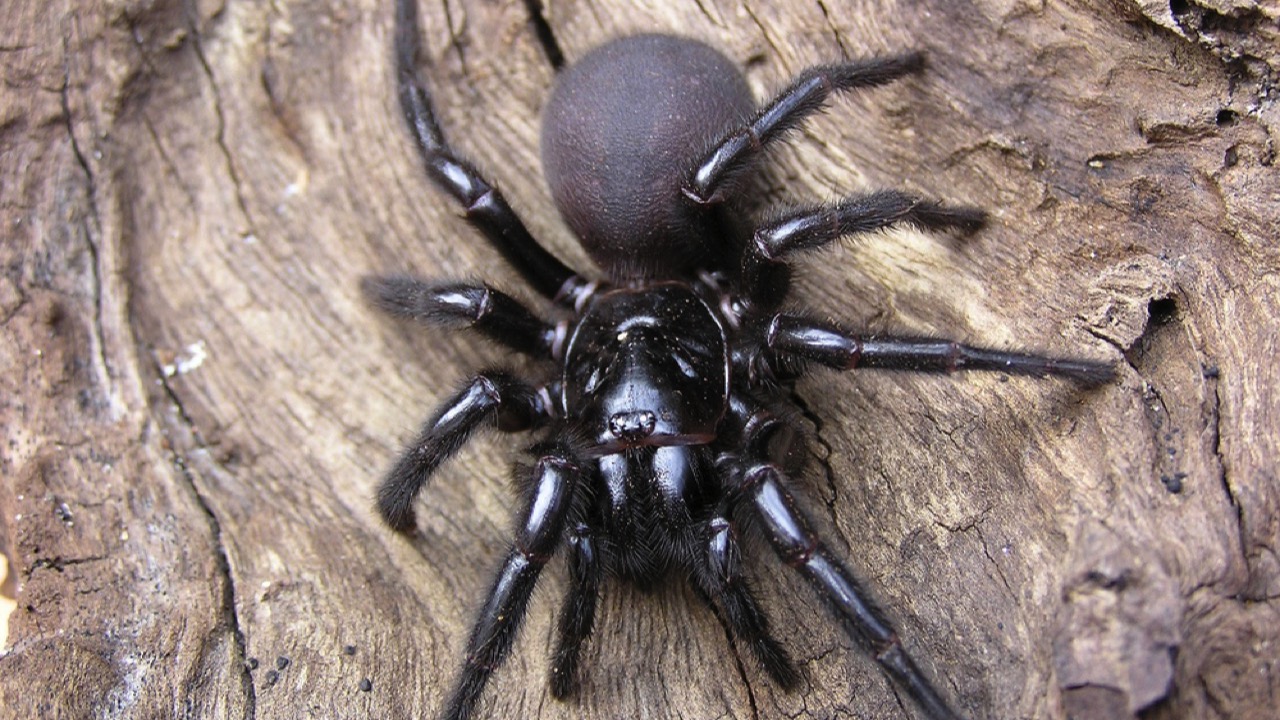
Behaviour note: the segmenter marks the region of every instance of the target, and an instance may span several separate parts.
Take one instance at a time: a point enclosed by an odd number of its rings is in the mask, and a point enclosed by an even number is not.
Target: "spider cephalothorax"
[[[854,196],[833,204],[801,207],[757,223],[745,215],[736,180],[753,167],[762,149],[820,108],[834,92],[879,85],[922,68],[918,53],[813,67],[759,108],[734,63],[702,43],[661,34],[616,39],[588,54],[561,76],[544,115],[543,160],[558,208],[606,277],[594,282],[566,267],[536,242],[497,191],[445,143],[415,68],[418,32],[414,0],[397,0],[396,57],[401,104],[430,177],[464,207],[467,218],[537,292],[559,305],[563,320],[549,323],[489,285],[433,282],[400,276],[366,278],[363,289],[376,305],[393,314],[432,323],[473,328],[499,344],[542,360],[547,371],[532,383],[500,370],[479,374],[437,410],[380,486],[377,508],[392,528],[411,531],[414,499],[436,469],[477,430],[538,431],[544,439],[532,448],[516,535],[473,629],[464,665],[443,717],[468,718],[488,679],[508,654],[540,571],[557,550],[568,553],[571,583],[559,623],[551,677],[552,694],[564,698],[576,689],[580,648],[592,629],[598,592],[606,574],[646,587],[672,574],[686,576],[778,684],[794,686],[798,671],[775,638],[740,566],[739,531],[760,530],[784,562],[806,577],[852,634],[931,718],[957,716],[903,649],[895,632],[846,568],[812,531],[789,491],[799,445],[784,418],[795,410],[792,386],[806,366],[864,367],[943,372],[975,368],[1100,383],[1113,373],[1109,364],[980,349],[949,341],[862,337],[804,314],[778,311],[789,291],[788,254],[821,247],[843,236],[909,224],[928,229],[972,231],[985,216],[972,208],[950,208],[891,190]]]

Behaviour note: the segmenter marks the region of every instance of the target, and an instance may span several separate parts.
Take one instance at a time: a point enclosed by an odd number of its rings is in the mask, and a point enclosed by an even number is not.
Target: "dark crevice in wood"
[[[244,188],[226,139],[226,130],[227,126],[219,86],[205,52],[197,21],[193,14],[189,22],[191,44],[199,65],[209,85],[213,100],[212,106],[216,122],[215,141],[225,161],[227,172],[232,184],[237,205],[247,227],[243,234],[254,237],[263,237],[256,229],[253,218],[249,211]]]
[[[221,523],[209,499],[198,483],[184,456],[177,447],[170,446],[171,460],[207,521],[216,554],[215,560],[222,583],[221,613],[223,623],[231,634],[235,648],[235,658],[239,667],[242,692],[245,699],[245,719],[250,720],[256,717],[256,689],[253,682],[251,663],[247,651],[247,640],[238,615],[236,583],[226,544],[226,537]],[[165,397],[173,404],[182,431],[190,435],[198,447],[204,445],[196,424],[184,408],[182,400],[173,388],[161,364],[157,361],[153,366],[155,378],[163,390]]]
[[[792,392],[792,400],[801,411],[801,415],[814,426],[812,437],[822,449],[821,453],[810,452],[808,447],[800,448],[806,455],[804,460],[816,462],[820,466],[827,490],[826,496],[822,498],[830,518],[832,529],[838,534],[843,545],[843,552],[847,553],[851,546],[850,540],[845,535],[839,522],[838,508],[840,500],[839,486],[835,479],[835,473],[831,466],[831,459],[834,451],[832,445],[824,436],[825,425],[823,417],[812,409],[800,392]]]
[[[528,10],[530,21],[541,49],[553,69],[560,70],[565,64],[564,55],[555,36],[554,30],[546,18],[544,3],[540,0],[525,0],[525,4]]]
[[[87,216],[80,220],[81,232],[89,257],[89,271],[93,309],[93,334],[91,344],[96,353],[96,359],[102,372],[101,380],[107,383],[109,366],[105,353],[105,338],[102,313],[102,286],[101,269],[99,265],[100,251],[97,238],[101,235],[101,217],[97,203],[97,188],[95,176],[75,134],[75,125],[69,97],[71,85],[71,55],[69,47],[70,40],[64,35],[62,39],[63,65],[62,85],[59,94],[65,128],[73,155],[85,179],[85,200]]]

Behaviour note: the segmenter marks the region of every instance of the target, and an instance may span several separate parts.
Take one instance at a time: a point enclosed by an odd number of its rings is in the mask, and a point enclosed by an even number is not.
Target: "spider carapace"
[[[922,55],[915,52],[810,68],[762,106],[755,103],[737,65],[705,44],[664,34],[616,39],[587,54],[561,74],[544,112],[542,160],[559,211],[605,276],[594,280],[572,270],[539,245],[498,192],[444,140],[416,66],[419,47],[416,1],[397,0],[394,56],[402,109],[427,173],[461,207],[467,219],[535,291],[556,305],[559,319],[547,322],[515,299],[485,284],[429,281],[407,276],[366,277],[362,289],[375,305],[395,315],[434,324],[475,329],[493,342],[543,361],[544,375],[529,382],[501,369],[481,372],[441,405],[383,481],[376,497],[381,516],[397,531],[414,529],[413,501],[432,475],[476,430],[534,431],[542,438],[529,449],[533,462],[523,473],[515,536],[474,625],[461,670],[442,715],[451,720],[472,716],[486,683],[508,654],[543,566],[557,553],[567,555],[570,581],[558,624],[550,681],[552,694],[562,699],[576,691],[580,650],[592,631],[598,595],[607,576],[647,587],[674,574],[688,579],[772,679],[788,689],[798,682],[797,669],[773,634],[742,565],[741,532],[761,532],[782,560],[807,580],[849,632],[931,719],[958,717],[845,566],[810,528],[791,491],[802,446],[787,418],[797,414],[793,384],[808,368],[874,368],[942,372],[971,369],[1068,378],[1084,384],[1101,383],[1114,372],[1107,363],[981,349],[943,340],[864,337],[802,312],[780,310],[790,291],[790,256],[829,245],[841,237],[903,225],[968,233],[982,226],[984,213],[885,190],[751,218],[743,179],[768,147],[842,91],[877,86],[922,69]]]

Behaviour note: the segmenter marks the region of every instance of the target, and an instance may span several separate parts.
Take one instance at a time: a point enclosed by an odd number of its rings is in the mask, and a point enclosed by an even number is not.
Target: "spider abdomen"
[[[647,34],[617,39],[588,53],[561,75],[545,109],[542,132],[542,155],[545,172],[558,208],[594,260],[616,277],[671,277],[691,267],[709,251],[705,213],[684,198],[681,190],[690,168],[717,139],[746,120],[756,108],[751,93],[737,66],[716,50],[699,42],[667,35]]]

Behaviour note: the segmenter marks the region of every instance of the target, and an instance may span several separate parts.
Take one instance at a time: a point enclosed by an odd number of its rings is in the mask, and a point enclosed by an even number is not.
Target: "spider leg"
[[[571,303],[588,290],[589,283],[543,248],[530,233],[499,192],[486,181],[471,163],[459,157],[444,139],[432,108],[429,95],[416,70],[416,63],[419,52],[419,32],[416,0],[398,0],[396,6],[395,31],[395,55],[401,108],[429,176],[440,187],[454,197],[464,210],[467,221],[477,228],[521,276],[542,295]]]
[[[929,230],[957,229],[966,232],[978,230],[985,221],[986,213],[979,208],[963,207],[954,208],[897,191],[888,190],[845,198],[834,204],[802,207],[781,214],[755,230],[753,252],[763,259],[775,260],[788,253],[820,247],[846,235],[869,233],[900,224],[910,224]]]
[[[413,500],[435,470],[458,450],[474,431],[487,425],[509,432],[527,429],[549,417],[551,410],[535,389],[505,373],[495,371],[478,375],[459,392],[442,404],[380,484],[377,494],[377,507],[384,520],[393,528],[403,533],[414,527]]]
[[[857,88],[878,86],[923,68],[923,55],[917,51],[899,55],[814,67],[805,70],[785,89],[759,110],[750,121],[721,138],[697,165],[684,186],[684,193],[692,201],[700,205],[714,204],[724,200],[723,187],[727,181],[748,165],[763,148],[811,115],[821,110],[833,93]]]
[[[894,628],[866,596],[860,584],[813,532],[788,491],[786,473],[769,458],[769,441],[776,431],[790,431],[782,422],[748,403],[739,403],[735,414],[740,415],[741,408],[751,411],[750,416],[738,418],[747,431],[743,439],[744,451],[731,475],[735,494],[760,520],[770,543],[782,561],[802,574],[840,617],[851,636],[869,650],[893,680],[913,698],[927,716],[935,720],[958,720],[959,716],[947,703],[905,650]]]
[[[693,579],[708,601],[718,600],[724,612],[725,618],[734,636],[747,643],[766,672],[784,689],[794,688],[799,680],[799,674],[787,653],[771,634],[767,619],[751,592],[746,576],[740,564],[741,552],[734,528],[726,513],[720,512],[707,523],[706,547],[700,563],[696,565]]]
[[[552,694],[559,699],[567,698],[577,690],[578,684],[577,672],[582,644],[593,630],[602,572],[601,562],[589,529],[585,524],[580,524],[569,532],[568,540],[571,554],[570,569],[571,584],[559,620],[557,646],[552,660],[550,683]]]
[[[908,224],[931,230],[957,229],[967,233],[976,230],[985,222],[986,212],[973,207],[951,207],[896,191],[882,191],[846,198],[834,204],[799,207],[777,215],[757,228],[742,258],[742,285],[755,303],[763,307],[776,307],[786,295],[790,272],[782,258],[790,253],[822,247],[843,236],[873,232],[901,224]]]
[[[857,337],[833,324],[779,312],[769,323],[765,341],[770,349],[842,370],[865,367],[950,373],[959,370],[987,370],[1036,376],[1059,375],[1087,385],[1101,384],[1114,377],[1115,369],[1113,364],[1086,360],[1057,358],[979,348],[944,340]]]
[[[488,338],[513,350],[544,359],[552,358],[563,339],[555,327],[541,320],[515,299],[486,285],[461,283],[435,283],[409,276],[394,275],[390,276],[369,276],[362,279],[361,288],[367,298],[379,309],[391,315],[428,324],[475,329]]]
[[[560,543],[581,472],[574,457],[565,447],[548,447],[533,468],[532,487],[513,546],[496,576],[492,588],[475,624],[469,641],[465,663],[443,716],[447,720],[465,720],[470,717],[481,694],[491,675],[503,662],[509,653],[527,609],[527,604],[541,571]]]

